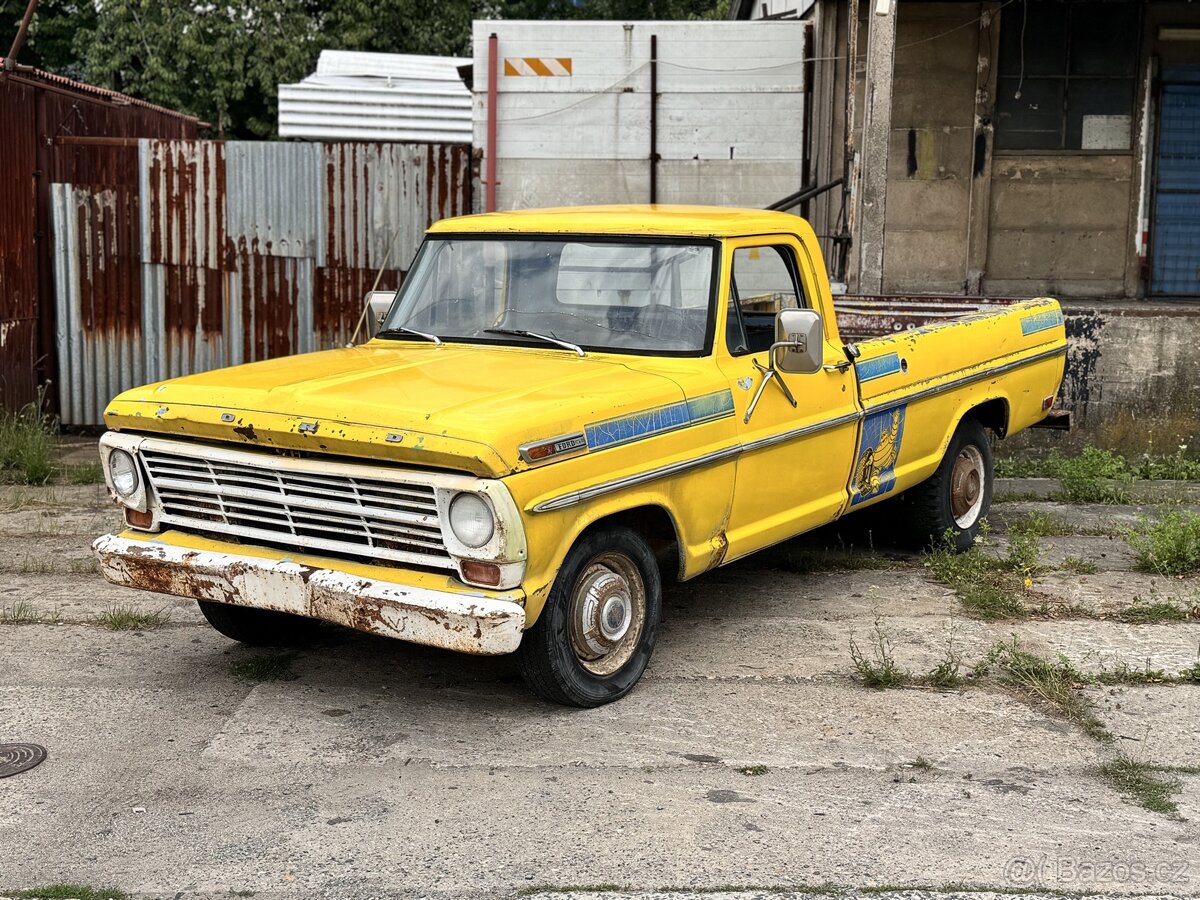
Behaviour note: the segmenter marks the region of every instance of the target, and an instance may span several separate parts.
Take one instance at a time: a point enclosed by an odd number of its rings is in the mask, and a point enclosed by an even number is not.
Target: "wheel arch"
[[[978,402],[966,409],[959,421],[970,418],[975,420],[995,433],[998,438],[1005,438],[1008,432],[1010,417],[1010,405],[1008,399],[1002,396],[998,396]]]
[[[577,542],[590,532],[609,525],[621,525],[629,528],[643,538],[650,547],[659,563],[661,576],[664,582],[674,579],[683,568],[683,546],[678,525],[672,512],[662,503],[647,502],[620,510],[605,513],[591,522],[577,535],[572,543]]]

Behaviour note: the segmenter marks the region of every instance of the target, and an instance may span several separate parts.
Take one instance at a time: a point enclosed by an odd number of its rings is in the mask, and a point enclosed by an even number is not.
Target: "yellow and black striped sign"
[[[504,75],[509,76],[540,76],[544,77],[567,76],[572,75],[572,58],[505,57],[504,62]]]

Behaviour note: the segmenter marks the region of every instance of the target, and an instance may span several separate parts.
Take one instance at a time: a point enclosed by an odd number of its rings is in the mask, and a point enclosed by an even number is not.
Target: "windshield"
[[[712,244],[607,240],[591,236],[558,240],[499,237],[451,237],[427,239],[382,326],[381,337],[416,340],[433,335],[441,340],[555,346],[544,338],[597,351],[697,354],[706,350],[715,250]]]

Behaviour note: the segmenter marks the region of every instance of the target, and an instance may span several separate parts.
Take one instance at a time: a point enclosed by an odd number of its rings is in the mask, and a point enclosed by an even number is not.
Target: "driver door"
[[[848,502],[847,487],[857,437],[859,413],[854,377],[840,346],[829,343],[831,324],[823,321],[825,367],[811,374],[778,374],[763,386],[778,311],[788,308],[822,308],[810,299],[817,297],[816,270],[806,248],[792,236],[727,240],[723,268],[724,336],[718,336],[715,353],[733,394],[740,441],[744,449],[737,460],[733,501],[726,531],[729,544],[726,559],[734,559],[835,519]],[[792,403],[776,380],[781,380],[797,403]],[[762,389],[751,414],[751,404]]]

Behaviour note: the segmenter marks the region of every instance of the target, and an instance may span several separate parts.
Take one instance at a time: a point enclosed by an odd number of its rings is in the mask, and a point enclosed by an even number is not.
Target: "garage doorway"
[[[1156,166],[1151,289],[1155,296],[1200,298],[1200,65],[1164,66],[1162,73],[1157,161]]]

